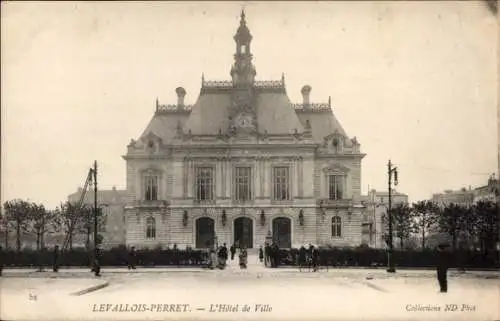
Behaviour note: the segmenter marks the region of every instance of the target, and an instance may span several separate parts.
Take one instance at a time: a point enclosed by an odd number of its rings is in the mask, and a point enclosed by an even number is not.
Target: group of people
[[[316,272],[318,268],[319,254],[318,249],[314,246],[310,243],[308,249],[307,249],[303,246],[300,247],[298,254],[298,260],[299,271],[303,271],[301,269],[305,267],[312,268],[314,272]]]
[[[223,269],[227,266],[227,262],[229,258],[228,248],[225,242],[223,245],[216,248],[212,248],[209,252],[208,261],[208,267],[211,269],[220,268],[218,269]],[[239,247],[239,256],[238,254],[240,268],[245,269],[247,266],[247,261],[248,255],[247,251],[245,247]],[[229,250],[231,257],[231,261],[234,260],[237,249],[237,247],[234,243]]]
[[[266,242],[264,247],[264,251],[262,251],[262,245],[259,249],[259,258],[261,262],[264,260],[264,265],[267,267],[276,268],[279,266],[281,257],[280,252],[278,245],[274,242],[270,244]]]

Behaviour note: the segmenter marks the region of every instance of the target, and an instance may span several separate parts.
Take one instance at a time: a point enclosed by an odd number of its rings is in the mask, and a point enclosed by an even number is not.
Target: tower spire
[[[235,85],[249,85],[253,84],[256,72],[252,62],[251,46],[252,36],[246,22],[246,15],[243,8],[240,15],[240,24],[233,39],[234,39],[236,46],[236,51],[234,55],[234,63],[231,70],[231,76]]]

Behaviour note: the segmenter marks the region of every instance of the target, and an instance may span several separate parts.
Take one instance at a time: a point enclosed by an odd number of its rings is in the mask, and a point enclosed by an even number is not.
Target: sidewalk
[[[249,255],[247,269],[240,269],[237,259],[230,261],[226,269],[222,271],[218,270],[210,270],[202,267],[182,267],[166,266],[144,267],[140,266],[130,271],[127,267],[101,267],[101,275],[118,274],[144,274],[173,273],[193,274],[213,273],[219,271],[223,273],[238,274],[270,274],[303,275],[309,273],[308,269],[304,269],[300,273],[297,267],[288,266],[275,268],[267,268],[254,257]],[[329,267],[327,271],[324,267],[315,273],[341,277],[375,277],[379,278],[418,277],[428,278],[437,276],[435,269],[396,269],[396,273],[389,273],[383,268],[372,269],[360,267],[359,268],[353,267],[345,268]],[[49,268],[42,272],[38,272],[36,268],[8,268],[3,270],[3,277],[57,278],[77,278],[94,276],[89,267],[76,267],[74,268],[61,268],[58,273],[53,272]],[[500,278],[500,271],[467,271],[463,272],[456,269],[450,269],[448,273],[449,277],[456,277],[475,278],[475,277],[496,279]]]

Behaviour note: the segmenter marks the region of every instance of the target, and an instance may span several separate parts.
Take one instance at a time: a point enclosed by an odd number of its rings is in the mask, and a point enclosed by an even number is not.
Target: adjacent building
[[[473,202],[476,203],[480,201],[485,201],[498,202],[500,195],[500,184],[498,179],[496,179],[494,173],[488,180],[487,184],[483,186],[478,187],[473,190]]]
[[[389,205],[389,191],[378,191],[373,189],[368,192],[368,195],[363,197],[363,204],[365,205],[366,209],[362,219],[362,244],[365,244],[370,247],[377,248],[386,248],[385,234],[386,234],[388,230],[386,217]],[[396,206],[399,204],[408,204],[408,195],[394,190],[391,193],[391,207]]]
[[[437,205],[443,207],[452,203],[457,205],[468,206],[472,205],[474,201],[474,192],[470,186],[467,190],[465,187],[459,190],[446,190],[442,193],[437,193],[432,195],[431,201]]]
[[[271,236],[282,249],[309,243],[339,246],[356,246],[362,244],[362,221],[365,207],[361,202],[361,162],[364,157],[357,139],[348,135],[336,117],[330,99],[323,103],[315,103],[310,100],[311,86],[302,86],[303,102],[292,103],[287,94],[284,74],[277,80],[256,80],[257,71],[253,64],[252,37],[243,11],[234,37],[235,49],[229,80],[211,81],[202,76],[200,91],[193,106],[185,104],[186,90],[180,87],[175,90],[178,98],[176,104],[166,105],[157,101],[151,120],[140,137],[131,140],[123,157],[126,162],[126,205],[124,209],[126,227],[125,238],[126,244],[140,247],[171,246],[205,248],[217,243],[237,244],[249,248],[259,247]]]
[[[103,236],[102,248],[110,248],[125,244],[125,234],[126,228],[124,210],[125,205],[127,201],[127,194],[126,190],[119,190],[114,187],[110,190],[98,190],[97,197],[97,204],[103,213],[104,221],[97,232]],[[84,194],[82,200],[83,189],[79,187],[78,191],[68,196],[68,201],[77,205],[81,200],[83,205],[94,206],[94,192],[90,191]],[[85,246],[86,240],[84,235],[75,235],[73,246],[81,247]]]

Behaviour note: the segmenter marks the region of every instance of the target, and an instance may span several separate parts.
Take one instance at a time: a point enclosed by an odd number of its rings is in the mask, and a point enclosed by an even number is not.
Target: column
[[[263,174],[264,176],[263,161],[263,157],[259,157],[257,162],[258,170],[258,184],[259,189],[258,196],[259,198],[263,198],[264,194],[264,188],[263,183],[264,185],[264,179]]]
[[[221,198],[226,198],[226,174],[227,164],[226,157],[222,157],[220,161],[221,166]]]
[[[227,167],[226,168],[226,196],[227,198],[231,198],[232,181],[232,158],[230,157],[228,157],[226,163]]]
[[[183,194],[183,198],[187,198],[188,196],[188,161],[187,157],[184,157],[183,160]]]
[[[302,198],[303,196],[303,185],[304,187],[303,178],[303,157],[299,157],[298,165],[299,187],[299,197]]]
[[[263,176],[262,174],[263,180],[263,197],[268,198],[271,196],[270,191],[270,189],[273,183],[271,180],[273,179],[268,176],[270,176],[270,172],[269,167],[270,162],[268,157],[264,157],[262,166],[263,170]]]

